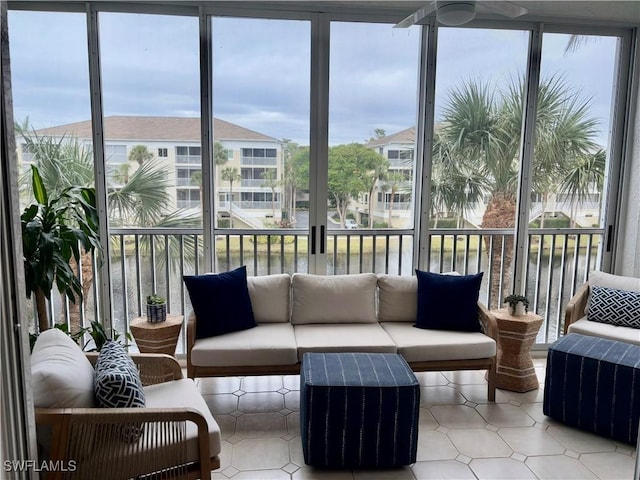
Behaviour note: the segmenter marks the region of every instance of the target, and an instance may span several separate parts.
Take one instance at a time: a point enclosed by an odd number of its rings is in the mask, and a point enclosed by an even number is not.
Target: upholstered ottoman
[[[574,333],[566,335],[548,348],[543,409],[544,414],[564,423],[627,443],[636,443],[640,413],[640,346],[593,336],[588,336]]]
[[[420,384],[403,358],[398,354],[368,353],[306,353],[303,358],[301,370],[300,411],[301,432],[304,458],[306,463],[317,467],[336,468],[380,468],[407,465],[416,461],[420,396]]]

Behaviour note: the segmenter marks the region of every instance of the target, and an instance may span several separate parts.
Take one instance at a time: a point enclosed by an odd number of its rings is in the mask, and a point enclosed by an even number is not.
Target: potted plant
[[[74,259],[77,265],[82,254],[81,249],[87,252],[102,251],[98,230],[95,189],[75,186],[66,188],[58,194],[49,196],[38,170],[35,166],[31,166],[32,174],[32,186],[35,202],[28,206],[21,215],[21,223],[25,278],[25,287],[27,298],[34,294],[38,320],[38,332],[51,328],[45,299],[50,299],[54,283],[61,295],[66,295],[74,303],[83,297],[82,285],[70,263]]]
[[[147,321],[153,323],[158,323],[166,321],[166,300],[162,297],[154,293],[147,297],[146,303]]]
[[[529,301],[524,295],[511,295],[507,296],[504,300],[505,305],[508,303],[510,307],[510,313],[515,316],[525,315],[528,311],[529,305]]]

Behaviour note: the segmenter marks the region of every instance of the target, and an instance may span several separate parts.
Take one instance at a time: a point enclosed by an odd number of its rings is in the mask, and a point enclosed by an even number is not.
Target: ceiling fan
[[[474,0],[450,1],[446,0],[434,0],[418,10],[404,19],[394,26],[394,28],[406,28],[418,23],[426,17],[435,12],[438,22],[447,26],[455,26],[462,25],[470,21],[475,17],[477,4],[482,6],[485,10],[496,13],[511,18],[515,18],[527,13],[527,9],[508,1],[501,1],[477,2]]]

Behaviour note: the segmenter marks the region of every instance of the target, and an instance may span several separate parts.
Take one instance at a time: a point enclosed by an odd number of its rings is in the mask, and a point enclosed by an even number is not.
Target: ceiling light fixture
[[[442,24],[448,26],[458,26],[466,23],[470,21],[475,17],[476,9],[475,1],[436,1],[437,9],[437,20]]]

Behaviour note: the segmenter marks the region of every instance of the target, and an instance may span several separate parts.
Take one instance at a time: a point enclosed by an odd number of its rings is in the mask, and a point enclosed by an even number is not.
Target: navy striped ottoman
[[[638,424],[640,417],[640,346],[608,339],[572,333],[565,336],[549,347],[547,361],[543,410],[544,414],[566,424],[593,432],[619,441],[635,444],[638,433]]]
[[[376,353],[306,353],[303,358],[300,379],[300,420],[304,459],[307,464],[325,468],[382,468],[406,465],[416,461],[420,396],[420,386],[415,376],[401,355]]]

